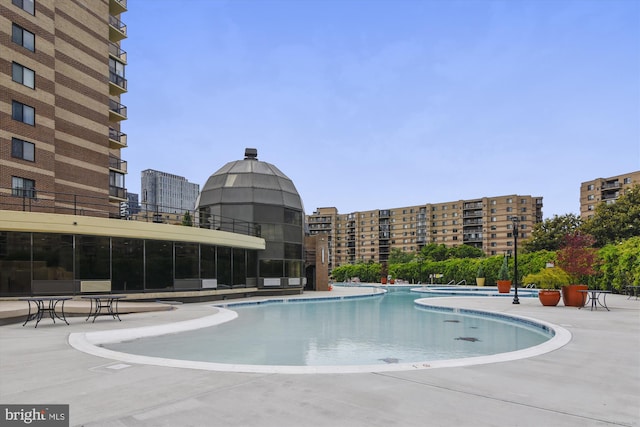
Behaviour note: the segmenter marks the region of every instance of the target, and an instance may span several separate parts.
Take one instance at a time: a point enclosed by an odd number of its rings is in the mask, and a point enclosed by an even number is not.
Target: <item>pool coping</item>
[[[210,305],[216,311],[211,315],[189,320],[151,326],[69,334],[68,341],[72,347],[87,354],[128,363],[225,372],[298,374],[343,373],[365,373],[422,370],[478,365],[517,360],[540,355],[559,349],[571,341],[571,333],[563,327],[542,320],[524,316],[500,313],[495,311],[450,307],[433,304],[442,299],[452,300],[450,296],[417,299],[414,303],[426,309],[450,312],[458,314],[470,314],[491,317],[498,317],[502,320],[513,321],[535,326],[553,332],[553,336],[548,341],[525,349],[491,355],[396,364],[315,366],[260,365],[231,364],[164,358],[138,355],[106,349],[101,345],[149,337],[188,331],[212,326],[233,320],[239,315],[226,307],[254,305],[282,302],[283,298],[275,298]],[[383,289],[376,288],[375,293],[367,294],[305,298],[284,298],[290,303],[308,302],[316,300],[339,300],[377,297],[387,292]],[[471,298],[462,296],[453,298]]]

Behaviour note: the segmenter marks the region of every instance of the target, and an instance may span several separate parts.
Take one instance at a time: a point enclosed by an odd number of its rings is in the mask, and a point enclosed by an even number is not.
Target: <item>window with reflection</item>
[[[74,280],[73,243],[73,235],[41,233],[33,233],[33,280]]]
[[[173,288],[173,243],[167,241],[145,240],[145,247],[146,258],[145,269],[145,289],[151,289],[155,290]]]
[[[260,276],[266,278],[277,278],[284,277],[283,260],[260,260]]]
[[[246,251],[243,249],[239,249],[235,248],[233,251],[233,286],[246,286]]]
[[[227,288],[232,285],[231,252],[231,248],[225,247],[218,247],[217,256],[217,272],[218,288]]]
[[[216,279],[216,246],[206,245],[202,244],[200,250],[200,277],[203,279]]]
[[[112,238],[112,290],[132,292],[139,291],[143,291],[144,287],[144,242],[142,239]]]
[[[29,294],[31,290],[31,233],[7,232],[0,232],[0,294]]]
[[[179,242],[175,242],[175,279],[199,279],[199,246],[197,243]]]
[[[111,275],[110,272],[110,238],[101,236],[76,235],[76,278],[82,280],[109,280]]]

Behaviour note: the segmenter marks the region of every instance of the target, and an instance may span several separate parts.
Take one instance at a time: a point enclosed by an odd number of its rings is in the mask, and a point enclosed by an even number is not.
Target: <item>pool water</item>
[[[104,345],[111,350],[147,356],[229,364],[305,366],[367,365],[407,363],[488,355],[519,350],[540,344],[552,338],[550,333],[526,324],[476,316],[432,311],[419,308],[413,302],[422,295],[405,291],[378,296],[337,301],[283,302],[254,305],[227,306],[238,313],[237,319],[216,326],[185,332]]]

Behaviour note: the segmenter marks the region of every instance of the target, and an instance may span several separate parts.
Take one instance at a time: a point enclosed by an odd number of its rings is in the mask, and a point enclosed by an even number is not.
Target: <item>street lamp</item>
[[[513,226],[514,246],[514,275],[515,291],[514,298],[512,304],[520,304],[518,296],[518,272],[517,249],[517,241],[519,230],[518,231],[519,218],[515,215],[511,217]]]

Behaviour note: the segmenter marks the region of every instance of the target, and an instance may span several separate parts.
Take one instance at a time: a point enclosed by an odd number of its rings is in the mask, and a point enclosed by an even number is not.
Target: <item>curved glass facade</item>
[[[0,233],[0,295],[63,294],[81,294],[83,282],[110,282],[111,291],[132,293],[165,291],[196,290],[215,287],[219,289],[256,287],[257,250],[253,250],[188,242],[50,233],[12,232],[4,231]]]

